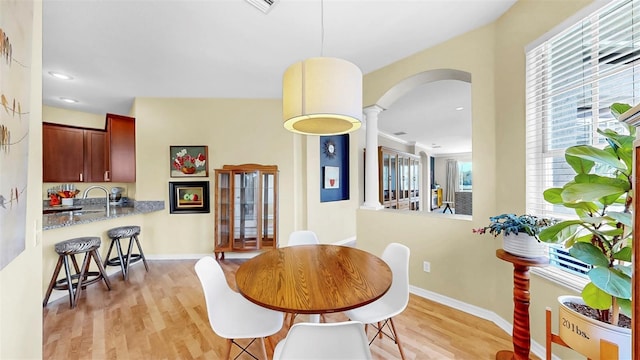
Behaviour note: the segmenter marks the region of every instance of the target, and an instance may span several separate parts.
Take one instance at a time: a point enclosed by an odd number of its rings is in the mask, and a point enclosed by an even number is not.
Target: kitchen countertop
[[[164,201],[131,201],[125,205],[114,205],[110,206],[110,213],[107,217],[104,201],[101,203],[95,203],[81,204],[64,207],[55,207],[45,206],[42,212],[47,212],[53,210],[57,212],[43,214],[43,230],[48,230],[100,221],[108,220],[121,217],[144,214],[163,210],[165,208]]]

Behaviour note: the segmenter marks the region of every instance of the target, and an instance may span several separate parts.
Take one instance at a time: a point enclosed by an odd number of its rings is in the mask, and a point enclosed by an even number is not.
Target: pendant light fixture
[[[360,129],[362,118],[362,72],[357,66],[350,62],[339,58],[325,57],[319,57],[310,58],[293,64],[285,72],[283,78],[283,109],[284,127],[290,131],[307,135],[334,135],[346,133]],[[324,45],[324,20],[323,1],[321,1],[322,11],[322,49]]]

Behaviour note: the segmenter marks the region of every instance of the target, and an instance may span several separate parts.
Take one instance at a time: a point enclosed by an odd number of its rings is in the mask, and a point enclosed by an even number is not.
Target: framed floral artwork
[[[210,213],[209,181],[192,181],[190,182],[169,182],[169,195],[170,213]]]
[[[208,146],[188,146],[182,145],[180,146],[170,146],[170,177],[208,177],[208,168],[207,164],[208,156]]]

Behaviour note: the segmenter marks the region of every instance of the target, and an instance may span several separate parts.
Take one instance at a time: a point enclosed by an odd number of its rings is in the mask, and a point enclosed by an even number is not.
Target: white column
[[[363,109],[365,117],[366,125],[366,144],[365,177],[365,202],[361,208],[378,210],[383,208],[379,200],[378,153],[378,116],[384,109],[376,105]]]

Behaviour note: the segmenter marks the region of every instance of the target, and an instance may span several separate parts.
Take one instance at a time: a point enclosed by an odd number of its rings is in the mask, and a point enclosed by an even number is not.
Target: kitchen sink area
[[[164,210],[164,201],[139,201],[131,200],[126,203],[117,206],[111,205],[107,214],[106,199],[92,198],[90,199],[75,199],[74,204],[67,206],[49,206],[48,204],[43,207],[43,230],[48,230],[106,220],[122,217],[149,213]]]

